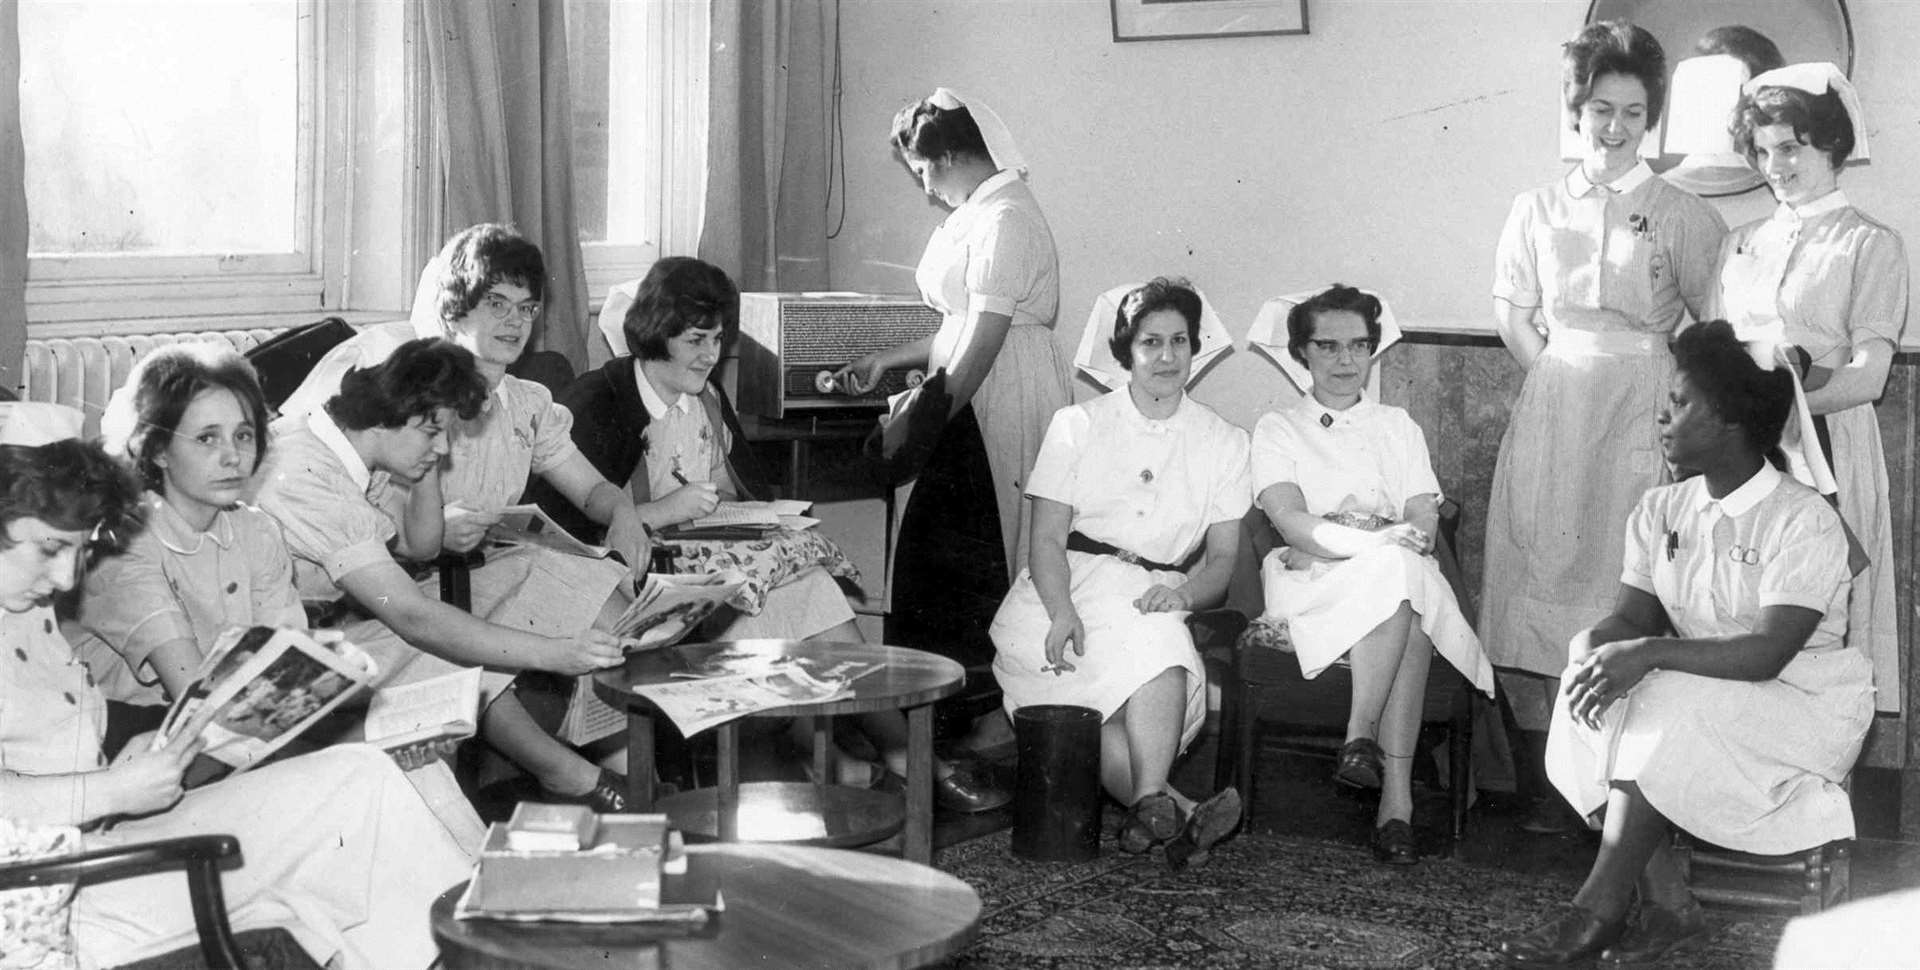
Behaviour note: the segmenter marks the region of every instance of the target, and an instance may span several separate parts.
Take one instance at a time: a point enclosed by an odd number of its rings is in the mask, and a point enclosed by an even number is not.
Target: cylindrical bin
[[[1013,716],[1018,765],[1013,807],[1012,851],[1019,856],[1040,861],[1087,861],[1098,856],[1101,800],[1100,773],[1100,714],[1094,709],[1070,705],[1036,705],[1017,709]]]

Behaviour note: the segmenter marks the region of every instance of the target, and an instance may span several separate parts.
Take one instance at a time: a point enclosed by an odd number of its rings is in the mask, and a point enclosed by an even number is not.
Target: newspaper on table
[[[746,578],[738,573],[724,572],[709,574],[647,574],[635,598],[609,632],[637,643],[630,649],[647,650],[669,646],[683,638],[743,587]],[[594,692],[591,676],[576,679],[574,691],[558,735],[570,744],[584,744],[610,735],[626,727],[626,715],[604,703]]]
[[[881,668],[882,663],[869,661],[830,661],[780,655],[756,655],[744,652],[736,655],[719,654],[700,665],[682,679],[632,688],[669,717],[686,737],[737,718],[777,708],[828,702],[850,694],[856,680]]]
[[[324,631],[319,635],[294,629],[257,626],[229,629],[220,635],[189,686],[172,704],[153,742],[156,749],[186,731],[199,735],[207,744],[200,756],[240,772],[259,763],[367,686],[377,671],[373,660],[353,645]],[[189,785],[225,774],[211,765],[199,771],[189,770]]]
[[[610,547],[591,545],[583,542],[554,520],[536,504],[527,503],[502,507],[497,513],[502,517],[489,529],[488,538],[492,541],[503,544],[540,546],[564,553],[590,558],[605,558],[612,554]]]

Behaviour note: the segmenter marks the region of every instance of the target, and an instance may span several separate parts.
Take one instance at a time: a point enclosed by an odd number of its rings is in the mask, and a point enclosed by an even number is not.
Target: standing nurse
[[[925,365],[929,372],[945,368],[953,405],[950,419],[907,501],[894,573],[887,641],[943,653],[969,664],[990,662],[994,648],[984,633],[1016,572],[1027,563],[1029,507],[1023,492],[1050,418],[1070,401],[1053,334],[1059,295],[1058,260],[1050,228],[1025,180],[1026,167],[1004,125],[990,107],[942,88],[894,116],[893,148],[931,198],[952,211],[929,239],[915,274],[924,301],[944,315],[936,335],[863,357],[842,368],[840,376],[855,394],[872,388],[886,369]]]
[[[1688,312],[1698,319],[1707,302],[1724,222],[1708,204],[1656,177],[1638,154],[1648,127],[1659,120],[1667,83],[1664,52],[1649,32],[1623,21],[1590,24],[1564,46],[1563,98],[1568,120],[1580,137],[1584,157],[1564,177],[1516,198],[1498,246],[1493,290],[1496,324],[1507,348],[1528,372],[1499,452],[1489,510],[1480,632],[1528,743],[1524,762],[1539,767],[1548,719],[1571,636],[1609,613],[1621,573],[1620,525],[1644,491],[1668,478],[1657,440],[1655,412],[1672,371],[1667,338]]]
[[[1867,157],[1864,117],[1855,90],[1835,65],[1809,62],[1769,71],[1748,81],[1733,121],[1735,144],[1766,179],[1780,205],[1770,217],[1735,229],[1724,241],[1710,315],[1727,318],[1742,339],[1784,341],[1805,350],[1812,363],[1805,380],[1807,410],[1824,425],[1839,509],[1870,561],[1866,571],[1855,579],[1848,609],[1847,642],[1873,661],[1877,707],[1898,712],[1901,700],[1888,473],[1873,404],[1883,392],[1906,319],[1908,303],[1908,260],[1899,234],[1853,207],[1836,182],[1844,162]]]

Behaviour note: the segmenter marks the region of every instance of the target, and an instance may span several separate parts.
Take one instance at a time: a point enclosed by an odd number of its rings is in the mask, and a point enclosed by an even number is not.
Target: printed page
[[[574,536],[545,513],[537,504],[526,503],[498,509],[501,520],[489,530],[489,538],[495,541],[513,544],[539,545],[569,554],[592,558],[606,558],[613,551],[607,547],[586,544]]]
[[[375,690],[365,721],[365,736],[368,743],[391,750],[429,740],[467,738],[476,734],[482,669],[475,666],[413,683]]]

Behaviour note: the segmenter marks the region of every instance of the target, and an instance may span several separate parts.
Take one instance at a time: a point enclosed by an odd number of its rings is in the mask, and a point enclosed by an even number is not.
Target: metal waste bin
[[[1093,709],[1069,705],[1036,705],[1016,709],[1013,718],[1018,764],[1013,806],[1012,851],[1019,856],[1040,861],[1087,861],[1098,856],[1101,803],[1100,768],[1100,713]]]

